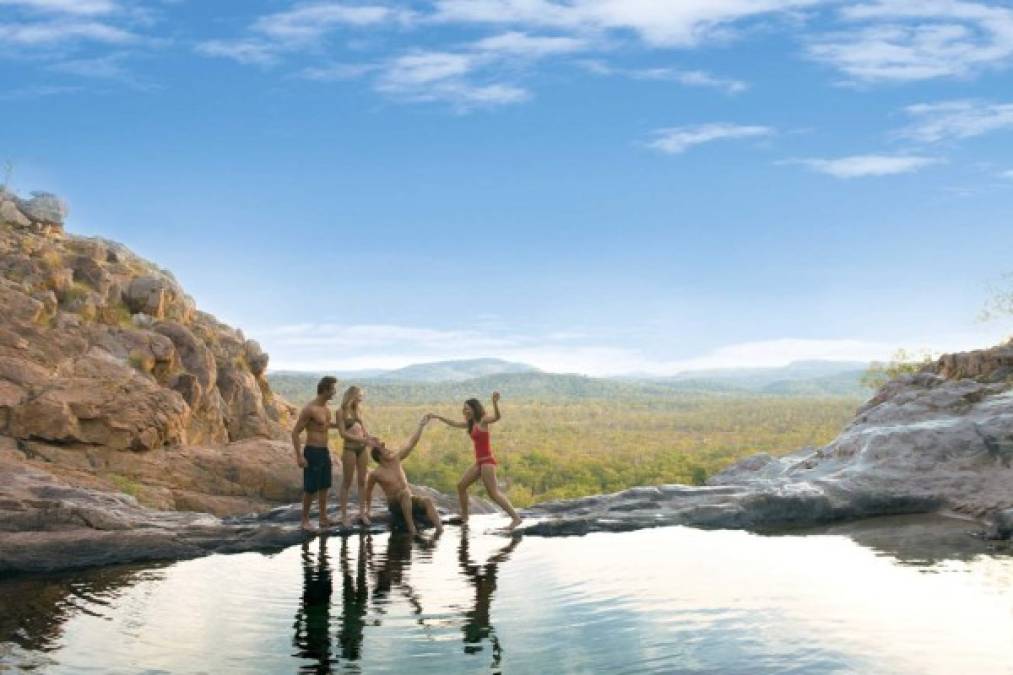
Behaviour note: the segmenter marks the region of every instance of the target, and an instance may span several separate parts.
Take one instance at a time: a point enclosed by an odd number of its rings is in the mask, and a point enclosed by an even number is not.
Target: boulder
[[[230,439],[236,441],[252,437],[271,437],[271,431],[260,388],[255,377],[250,372],[236,367],[230,366],[218,371],[217,385],[225,405],[226,421]]]
[[[217,367],[213,354],[204,342],[198,339],[187,327],[175,322],[158,323],[154,328],[155,332],[165,336],[173,343],[175,350],[179,357],[184,370],[196,376],[203,390],[208,392],[215,386],[217,379]]]
[[[44,304],[10,285],[0,284],[0,315],[6,320],[29,322],[37,322],[44,313]]]
[[[185,441],[185,432],[189,419],[189,409],[177,393],[163,388],[102,350],[93,350],[85,356],[74,360],[46,385],[41,392],[13,408],[10,421],[10,433],[18,438],[98,445],[118,450],[143,450]]]
[[[0,201],[0,225],[9,225],[17,227],[27,227],[31,225],[29,218],[22,213],[14,202],[9,200]]]
[[[141,313],[146,314],[156,319],[163,319],[166,315],[166,306],[172,290],[169,282],[162,278],[153,276],[142,276],[133,279],[126,291],[124,299],[128,307],[132,313]]]
[[[1013,538],[1013,509],[1009,509],[993,514],[990,520],[985,534],[987,538],[995,540],[1007,540]]]
[[[21,201],[19,205],[21,210],[32,220],[40,223],[56,225],[62,225],[67,217],[68,211],[66,203],[55,195],[45,192],[33,192],[30,199]]]

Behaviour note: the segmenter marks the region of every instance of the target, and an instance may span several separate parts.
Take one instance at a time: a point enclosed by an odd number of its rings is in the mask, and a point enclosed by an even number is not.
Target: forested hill
[[[731,380],[713,379],[695,379],[662,381],[595,378],[585,376],[536,372],[518,373],[504,373],[451,382],[398,381],[382,378],[341,379],[339,388],[356,384],[365,387],[369,401],[407,403],[462,400],[472,397],[487,398],[495,389],[512,399],[573,401],[588,400],[641,400],[674,399],[703,395],[723,395],[825,397],[865,398],[870,392],[859,384],[860,370],[805,379],[774,380],[753,386],[743,386]],[[279,372],[268,375],[272,389],[293,403],[301,403],[315,396],[315,385],[322,374],[312,373]]]

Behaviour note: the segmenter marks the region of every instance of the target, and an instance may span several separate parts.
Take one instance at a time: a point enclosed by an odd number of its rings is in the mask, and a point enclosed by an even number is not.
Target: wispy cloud
[[[195,48],[196,53],[203,55],[230,59],[242,64],[270,65],[277,62],[287,53],[295,52],[320,41],[325,36],[340,28],[364,28],[387,24],[408,24],[415,14],[407,10],[397,10],[381,5],[354,5],[338,2],[314,2],[300,4],[288,10],[265,15],[255,19],[249,28],[249,35],[238,39],[217,39],[201,42]]]
[[[1013,169],[1011,169],[1000,172],[999,176],[1004,179],[1013,180]]]
[[[862,177],[885,176],[911,173],[942,162],[939,158],[909,155],[857,155],[844,157],[827,159],[823,158],[809,158],[786,160],[781,164],[799,164],[818,172],[838,178],[846,179]]]
[[[327,60],[338,65],[304,64],[299,71],[306,78],[320,81],[349,79],[373,72],[375,91],[407,101],[445,101],[462,111],[478,105],[502,105],[528,100],[533,95],[522,79],[529,65],[551,57],[559,59],[581,52],[608,51],[613,40],[629,43],[631,35],[654,48],[693,47],[727,35],[742,21],[790,14],[828,0],[750,0],[742,1],[682,0],[677,3],[605,0],[437,0],[404,10],[381,4],[354,5],[342,2],[312,2],[256,18],[239,38],[210,40],[197,45],[198,54],[226,58],[244,64],[275,65],[287,57],[305,56],[324,51],[321,38],[341,28],[407,28],[418,33],[448,26],[485,27],[501,31],[463,44],[437,44],[427,39],[422,46],[372,58],[367,64],[346,64],[329,54]],[[653,68],[627,71],[624,75],[647,81],[669,81],[692,87],[711,88],[735,95],[749,86],[740,80],[722,78],[700,69]]]
[[[647,143],[647,146],[667,154],[680,154],[697,145],[718,141],[746,139],[768,137],[776,133],[773,128],[765,126],[728,124],[724,123],[712,123],[700,125],[672,127],[661,129],[654,132],[654,139]]]
[[[611,31],[632,33],[649,45],[659,47],[683,47],[694,46],[709,40],[727,38],[737,24],[747,20],[787,13],[821,4],[827,0],[751,0],[747,1],[683,0],[676,2],[653,2],[649,0],[572,0],[565,2],[550,0],[436,0],[434,21],[461,23],[516,25],[534,28],[564,29],[585,35]]]
[[[251,40],[209,40],[196,45],[195,49],[196,53],[206,56],[226,58],[244,65],[268,65],[277,62],[279,58],[278,49],[269,43]]]
[[[120,45],[138,41],[139,36],[127,30],[105,23],[94,21],[60,21],[30,22],[28,23],[0,23],[0,40],[9,44],[27,46],[54,46],[76,41],[84,41]]]
[[[0,94],[0,99],[5,101],[26,100],[77,93],[83,90],[83,87],[77,86],[51,85],[34,85],[31,86],[8,90]]]
[[[92,16],[112,13],[121,9],[118,3],[111,0],[0,0],[0,7],[11,7],[44,13]]]
[[[862,82],[905,82],[947,77],[965,77],[987,67],[1007,66],[1013,56],[1013,8],[959,0],[883,0],[876,2],[845,5],[840,11],[840,18],[847,23],[860,24],[857,28],[821,36],[809,43],[808,52],[812,58],[831,64],[854,80]]]
[[[364,27],[393,22],[408,23],[412,18],[414,13],[404,10],[397,10],[381,5],[352,5],[336,2],[318,2],[299,5],[287,11],[275,13],[258,18],[252,26],[252,30],[276,41],[288,43],[303,43],[317,40],[337,27],[346,26]]]
[[[598,60],[585,60],[578,63],[587,71],[597,75],[626,77],[631,79],[645,81],[663,81],[677,83],[685,86],[711,88],[721,91],[727,94],[737,94],[746,91],[750,86],[744,81],[716,76],[708,72],[700,70],[684,70],[676,68],[661,67],[651,68],[618,68]]]
[[[474,330],[453,330],[393,325],[370,325],[348,326],[309,323],[254,331],[271,356],[273,369],[315,371],[378,368],[393,369],[416,363],[445,360],[492,357],[527,363],[549,372],[578,373],[595,376],[620,375],[634,373],[667,375],[696,370],[751,367],[776,367],[803,360],[858,361],[886,360],[901,346],[934,352],[957,351],[976,347],[998,337],[1001,332],[937,335],[931,340],[913,337],[894,342],[846,338],[809,339],[787,338],[744,342],[719,346],[695,356],[677,359],[654,357],[635,347],[606,344],[583,332],[552,333],[545,335],[522,335]]]
[[[913,118],[913,123],[898,134],[903,137],[926,143],[970,138],[1005,129],[1013,129],[1013,104],[1005,103],[1001,104],[978,101],[959,100],[927,104],[919,104],[906,107],[905,112]]]

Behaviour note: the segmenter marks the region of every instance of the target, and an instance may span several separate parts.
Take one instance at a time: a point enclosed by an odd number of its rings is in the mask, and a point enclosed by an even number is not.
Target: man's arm
[[[302,454],[301,434],[308,424],[310,417],[310,412],[308,407],[304,407],[301,412],[293,429],[291,435],[292,442],[296,463],[301,467],[305,467],[306,461]]]
[[[370,522],[370,514],[372,499],[372,494],[376,483],[376,479],[373,472],[369,472],[366,483],[366,487],[360,505],[360,517],[367,526]]]
[[[405,460],[415,447],[419,441],[424,430],[428,422],[432,419],[431,415],[427,414],[421,420],[418,427],[413,435],[409,439],[404,447],[398,453],[399,460]]]
[[[467,423],[451,420],[442,416],[431,414],[431,418],[441,421],[449,426],[462,429],[467,428]]]

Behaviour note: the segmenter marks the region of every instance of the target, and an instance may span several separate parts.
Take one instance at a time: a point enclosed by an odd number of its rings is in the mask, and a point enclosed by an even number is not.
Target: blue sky
[[[988,292],[1010,270],[1013,239],[1013,3],[958,1],[823,2],[816,0],[435,0],[412,3],[154,0],[0,0],[1,159],[11,161],[15,189],[56,191],[71,203],[70,230],[119,240],[174,271],[201,306],[262,341],[276,368],[327,369],[394,367],[424,360],[493,356],[526,361],[549,370],[605,374],[741,365],[774,365],[802,358],[886,358],[895,348],[948,350],[988,345],[1010,332],[1010,323],[977,321]]]

